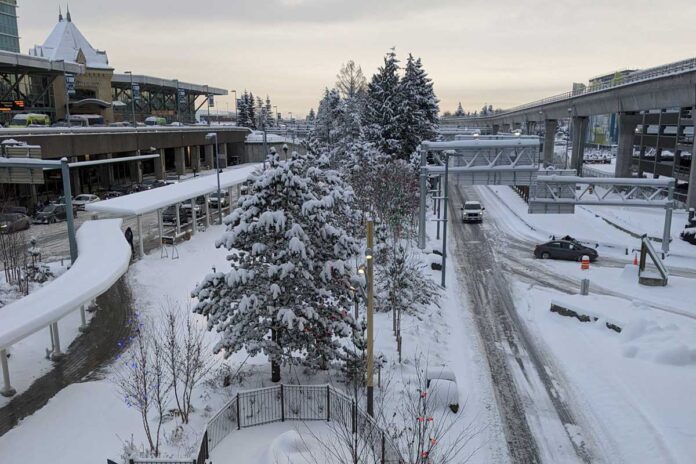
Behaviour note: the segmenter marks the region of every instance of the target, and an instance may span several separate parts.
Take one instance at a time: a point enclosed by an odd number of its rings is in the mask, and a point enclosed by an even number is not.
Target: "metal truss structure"
[[[662,243],[662,251],[668,253],[671,234],[672,213],[674,206],[674,193],[675,183],[674,179],[613,178],[599,178],[557,175],[541,175],[536,177],[536,182],[531,185],[529,199],[529,213],[544,214],[573,214],[577,205],[640,207],[665,208],[665,222]]]

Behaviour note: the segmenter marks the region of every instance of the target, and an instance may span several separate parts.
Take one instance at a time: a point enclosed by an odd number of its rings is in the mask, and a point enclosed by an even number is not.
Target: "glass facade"
[[[0,0],[0,50],[3,50],[18,53],[20,52],[18,31],[16,10],[17,6],[16,0]]]

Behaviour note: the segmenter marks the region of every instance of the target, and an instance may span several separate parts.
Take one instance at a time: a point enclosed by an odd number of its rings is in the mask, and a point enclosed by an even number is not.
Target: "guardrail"
[[[204,464],[210,453],[219,443],[235,430],[277,422],[292,421],[334,421],[356,433],[368,444],[381,464],[400,464],[404,462],[398,448],[386,432],[349,397],[329,385],[279,385],[238,393],[209,421],[197,457],[188,459],[170,459],[132,458],[129,464]]]
[[[467,120],[478,120],[501,116],[544,105],[620,87],[654,79],[687,72],[696,71],[696,57],[684,60],[638,71],[625,77],[610,82],[588,86],[583,89],[574,90],[555,95],[514,107],[498,111],[491,116],[482,116],[466,118],[461,118],[462,121]],[[449,120],[456,121],[456,117]]]

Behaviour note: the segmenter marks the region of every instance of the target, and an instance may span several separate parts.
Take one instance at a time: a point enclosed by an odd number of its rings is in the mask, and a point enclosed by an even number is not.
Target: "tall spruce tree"
[[[433,140],[436,136],[436,128],[439,110],[438,101],[434,94],[432,82],[424,70],[420,59],[415,59],[410,53],[406,64],[404,76],[400,83],[401,105],[400,109],[401,121],[402,159],[408,160],[422,140]]]
[[[244,348],[251,355],[266,354],[272,362],[272,381],[280,381],[280,365],[285,363],[302,364],[313,368],[326,367],[328,362],[343,356],[340,339],[354,336],[356,324],[350,312],[352,297],[348,286],[352,273],[348,260],[358,252],[356,241],[344,228],[344,214],[350,214],[351,191],[334,175],[329,184],[326,175],[312,170],[315,160],[295,153],[290,160],[280,161],[277,155],[269,157],[269,167],[259,175],[251,178],[248,194],[239,199],[237,208],[225,219],[228,229],[215,245],[230,250],[229,260],[233,268],[227,272],[216,271],[206,276],[192,293],[200,301],[193,310],[208,317],[208,328],[214,328],[223,335],[215,349],[229,355]],[[317,182],[317,176],[323,176],[324,184]]]
[[[465,116],[465,113],[462,106],[461,101],[460,103],[459,101],[458,106],[454,114],[454,116],[459,117]]]
[[[399,80],[399,67],[395,52],[392,50],[385,55],[383,64],[373,76],[368,86],[365,108],[363,112],[363,126],[367,140],[371,142],[384,153],[398,158],[404,156],[401,141],[403,130],[402,126],[401,99]]]

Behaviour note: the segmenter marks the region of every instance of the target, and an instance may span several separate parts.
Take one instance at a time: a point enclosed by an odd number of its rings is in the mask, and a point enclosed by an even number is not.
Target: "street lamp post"
[[[206,83],[206,89],[207,109],[207,125],[209,126],[211,125],[210,116],[210,98],[209,87]]]
[[[237,91],[235,90],[231,90],[234,95],[234,107],[235,125],[237,122]]]
[[[126,74],[129,74],[130,78],[131,94],[131,105],[132,119],[133,125],[137,130],[137,125],[135,111],[135,95],[133,86],[134,84],[132,71],[125,71]]]
[[[68,127],[71,127],[70,117],[69,102],[69,95],[68,84],[66,76],[66,64],[65,60],[57,60],[57,62],[62,62],[65,91],[65,106],[66,114],[65,118]]]
[[[206,140],[214,140],[214,165],[216,173],[217,179],[217,198],[218,220],[218,224],[222,225],[222,217],[221,204],[222,202],[220,184],[220,174],[218,156],[218,142],[217,133],[212,132],[205,135]]]
[[[373,379],[374,361],[373,357],[374,347],[374,341],[373,337],[374,333],[373,323],[374,301],[374,261],[373,257],[374,237],[374,224],[372,219],[367,220],[367,248],[366,252],[367,268],[367,363],[367,412],[372,418],[374,415],[373,385]]]
[[[273,107],[275,115],[274,113],[274,115],[275,125],[278,126],[279,122],[279,115],[277,110],[277,106],[275,104]]]

